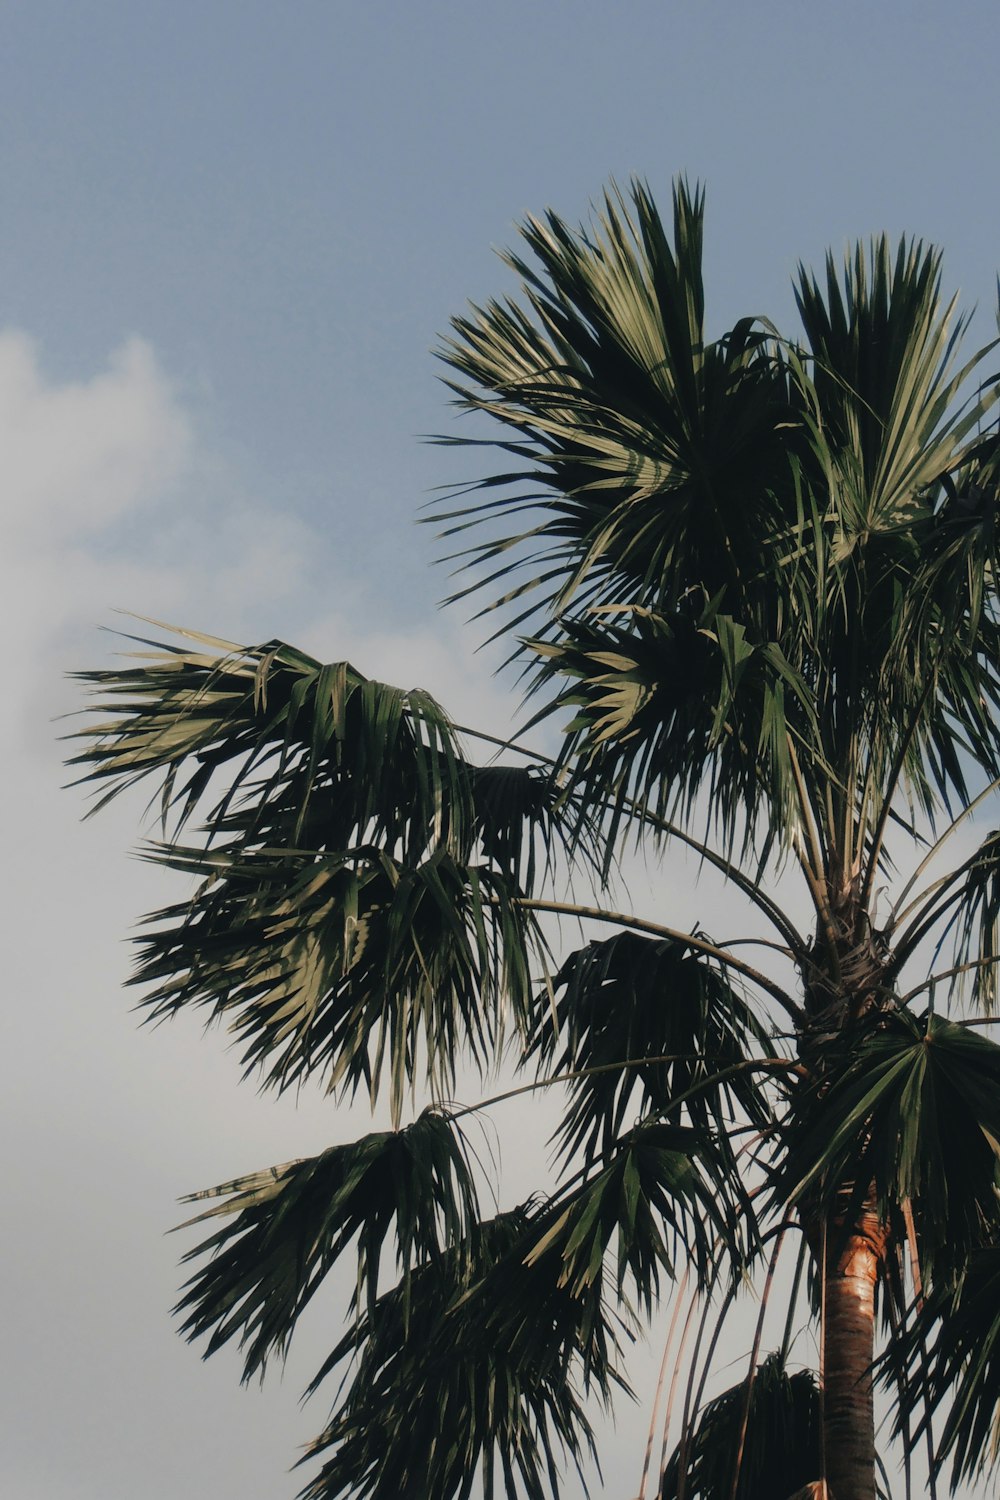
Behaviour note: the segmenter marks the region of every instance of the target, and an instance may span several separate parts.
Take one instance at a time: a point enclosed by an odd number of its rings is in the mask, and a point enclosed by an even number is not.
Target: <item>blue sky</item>
[[[519,218],[548,207],[579,220],[610,176],[644,175],[663,200],[678,171],[706,182],[708,313],[719,329],[752,312],[792,324],[791,273],[861,234],[913,232],[945,246],[945,285],[981,308],[975,331],[990,337],[1000,257],[998,14],[993,0],[815,4],[536,0],[423,4],[237,0],[8,0],[0,9],[0,451],[9,691],[1,728],[9,767],[3,805],[12,857],[11,1076],[2,1104],[4,1138],[17,1143],[7,1171],[5,1314],[11,1348],[0,1420],[0,1479],[19,1500],[168,1500],[183,1492],[226,1500],[274,1500],[297,1489],[285,1467],[323,1415],[295,1409],[309,1357],[263,1394],[237,1391],[234,1360],[202,1366],[169,1327],[178,1245],[164,1238],[178,1193],[328,1143],[330,1110],[308,1099],[300,1115],[239,1089],[221,1041],[190,1028],[137,1036],[118,986],[127,968],[120,937],[160,890],[121,853],[135,842],[136,808],[79,828],[80,797],[62,795],[50,717],[73,704],[60,672],[101,659],[116,605],[243,640],[285,635],[331,659],[349,654],[368,673],[427,682],[456,713],[502,725],[509,709],[457,613],[435,611],[447,580],[430,566],[434,538],[413,519],[434,485],[468,475],[472,461],[419,442],[420,433],[455,430],[430,352],[454,312],[513,286],[493,249],[512,243]],[[631,1492],[647,1412],[610,1439],[609,1496]],[[666,871],[661,888],[685,900],[683,876]]]

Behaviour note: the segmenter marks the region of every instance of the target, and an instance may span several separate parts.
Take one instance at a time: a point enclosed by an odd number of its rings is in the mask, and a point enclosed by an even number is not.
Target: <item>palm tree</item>
[[[436,515],[468,578],[522,673],[531,720],[509,744],[457,727],[426,693],[380,685],[344,662],[326,666],[277,641],[251,648],[180,633],[120,667],[83,674],[100,703],[76,760],[107,797],[150,777],[161,786],[162,836],[148,857],[197,879],[195,894],[153,915],[140,940],[136,979],[153,1020],[199,1006],[231,1027],[246,1071],[277,1091],[314,1078],[338,1095],[389,1096],[393,1128],[195,1194],[208,1229],[178,1307],[188,1337],[241,1344],[247,1379],[288,1348],[300,1314],[334,1263],[351,1257],[357,1285],[344,1333],[310,1388],[343,1374],[304,1497],[468,1496],[481,1470],[486,1495],[557,1495],[562,1467],[596,1447],[586,1396],[606,1402],[628,1385],[627,1337],[669,1302],[679,1442],[642,1476],[646,1494],[704,1500],[798,1493],[870,1500],[889,1489],[876,1444],[873,1388],[883,1382],[905,1462],[922,1434],[956,1486],[991,1466],[1000,1440],[1000,1047],[978,1028],[993,1016],[999,955],[1000,835],[981,824],[1000,779],[999,438],[986,422],[999,385],[976,374],[988,349],[957,365],[965,323],[940,304],[939,254],[917,243],[877,241],[795,284],[802,333],[791,340],[760,319],[709,338],[703,310],[701,193],[677,185],[671,237],[644,186],[609,193],[586,231],[550,215],[524,225],[519,295],[459,317],[442,352],[459,407],[501,425],[457,442],[498,449],[501,465]],[[490,1071],[502,1055],[519,1074],[512,1091],[559,1091],[558,1187],[513,1208],[482,1212],[483,1174],[467,1132],[481,1105],[453,1104],[458,1068]],[[693,851],[755,914],[745,943],[616,910],[617,862],[632,844]],[[762,1312],[744,1379],[706,1399],[721,1331],[743,1285],[756,1276],[767,1297],[790,1282],[783,1339],[766,1350]],[[816,1369],[793,1365],[799,1322],[818,1332]],[[801,931],[783,893],[800,880],[811,915]],[[583,916],[593,937],[566,953],[559,932]],[[564,731],[551,758],[527,743],[547,724]]]

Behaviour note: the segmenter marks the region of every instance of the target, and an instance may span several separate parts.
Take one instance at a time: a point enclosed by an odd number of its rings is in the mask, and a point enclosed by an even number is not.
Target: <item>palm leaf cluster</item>
[[[555,755],[462,732],[428,694],[375,683],[347,664],[324,665],[279,642],[246,648],[191,635],[143,643],[132,663],[83,674],[98,703],[74,760],[102,798],[151,782],[162,828],[147,857],[195,878],[194,892],[152,916],[139,938],[136,978],[151,1019],[196,1006],[230,1027],[246,1071],[278,1090],[314,1078],[335,1094],[388,1091],[394,1128],[215,1188],[179,1310],[189,1337],[242,1344],[247,1377],[285,1353],[301,1313],[335,1264],[354,1267],[346,1326],[310,1389],[334,1390],[330,1420],[308,1456],[307,1500],[360,1496],[559,1495],[566,1460],[580,1468],[597,1447],[589,1404],[628,1390],[628,1341],[667,1303],[679,1335],[660,1465],[643,1471],[643,1490],[664,1500],[819,1493],[829,1476],[841,1500],[872,1500],[895,1485],[875,1451],[870,1365],[876,1356],[906,1455],[919,1436],[956,1485],[997,1458],[1000,1328],[995,1312],[1000,1215],[1000,1048],[991,1036],[1000,925],[1000,837],[977,826],[1000,782],[997,377],[959,351],[968,324],[940,299],[940,255],[917,242],[879,240],[795,281],[801,329],[790,339],[762,318],[711,331],[702,278],[703,196],[680,182],[668,227],[644,185],[610,193],[584,230],[551,214],[524,225],[517,294],[459,317],[442,352],[458,406],[490,424],[501,465],[436,512],[462,582],[523,673],[528,726],[561,733]],[[450,1103],[459,1068],[487,1073],[502,1058],[515,1073],[514,1093],[558,1097],[553,1190],[483,1217],[486,1169],[467,1148],[462,1121],[491,1103]],[[741,940],[622,911],[612,889],[623,850],[642,843],[687,849],[754,914]],[[744,1288],[759,1276],[764,1300],[744,1373],[723,1393],[713,1372]],[[830,1300],[863,1263],[872,1307],[849,1349]],[[770,1348],[768,1314],[785,1245],[799,1243],[780,1347]],[[819,1330],[817,1368],[791,1362],[804,1325]],[[563,948],[562,918],[599,924]],[[806,925],[784,898],[794,878],[804,894]],[[975,847],[947,865],[956,829]]]

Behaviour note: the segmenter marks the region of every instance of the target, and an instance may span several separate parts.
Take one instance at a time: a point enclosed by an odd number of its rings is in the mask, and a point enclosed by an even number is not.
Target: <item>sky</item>
[[[460,611],[437,608],[449,585],[419,511],[437,486],[469,477],[471,460],[421,440],[457,428],[431,352],[455,313],[514,286],[494,251],[512,243],[522,216],[549,208],[580,221],[610,177],[644,176],[663,200],[677,172],[706,183],[709,322],[718,332],[746,313],[792,325],[791,274],[861,234],[910,232],[944,245],[946,287],[979,308],[973,331],[989,338],[1000,262],[995,0],[818,4],[696,0],[515,0],[403,3],[318,0],[4,0],[0,7],[0,568],[6,680],[0,723],[8,933],[1,1298],[0,1489],[23,1500],[282,1500],[300,1485],[287,1466],[325,1417],[320,1404],[302,1412],[297,1397],[339,1325],[333,1296],[281,1378],[245,1391],[227,1351],[204,1364],[177,1336],[168,1313],[180,1281],[177,1198],[187,1191],[360,1134],[368,1119],[319,1099],[258,1098],[220,1038],[192,1022],[140,1031],[123,985],[135,919],[168,896],[161,878],[129,857],[142,832],[142,798],[81,824],[86,801],[59,766],[81,696],[65,672],[106,662],[127,610],[249,643],[278,636],[390,682],[431,688],[455,716],[503,731],[515,700]],[[620,1500],[636,1491],[649,1404],[623,1412],[606,1434],[606,1494]],[[679,926],[699,916],[690,870],[675,862],[658,874],[653,896]],[[510,1116],[505,1159],[515,1186],[540,1171],[521,1120]],[[653,1351],[635,1356],[642,1382],[657,1363]]]

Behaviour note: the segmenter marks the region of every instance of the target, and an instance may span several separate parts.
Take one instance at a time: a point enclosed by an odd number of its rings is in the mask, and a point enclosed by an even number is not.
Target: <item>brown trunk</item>
[[[876,1500],[873,1392],[871,1375],[874,1341],[874,1296],[878,1266],[884,1247],[884,1232],[872,1207],[865,1207],[847,1238],[831,1225],[825,1287],[824,1442],[830,1500]]]

